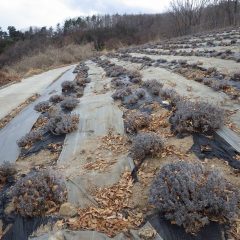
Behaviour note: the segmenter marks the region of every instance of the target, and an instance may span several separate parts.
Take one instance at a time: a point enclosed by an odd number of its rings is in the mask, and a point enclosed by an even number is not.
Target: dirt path
[[[4,117],[14,109],[17,107],[27,99],[36,93],[42,94],[48,86],[62,74],[67,70],[73,67],[74,66],[67,66],[61,68],[55,69],[24,79],[20,82],[11,85],[7,87],[0,90],[0,119]]]
[[[90,195],[92,190],[96,187],[103,186],[112,185],[120,179],[121,174],[126,168],[130,168],[131,162],[125,151],[115,152],[114,149],[109,148],[109,149],[102,146],[104,139],[108,138],[114,141],[114,138],[124,138],[124,128],[122,116],[123,114],[121,110],[115,105],[111,96],[110,84],[111,78],[106,78],[103,69],[97,66],[94,62],[88,61],[86,63],[89,68],[89,76],[91,79],[91,83],[87,85],[84,92],[84,96],[80,99],[80,103],[74,112],[80,115],[80,123],[77,131],[67,135],[64,144],[61,154],[58,161],[58,165],[63,167],[67,181],[68,193],[68,201],[82,207],[86,205],[92,204]],[[96,171],[86,170],[84,166],[89,163],[97,166],[101,168],[101,164],[109,165],[110,167],[108,171]]]
[[[168,61],[177,60],[185,60],[190,64],[195,63],[199,61],[203,63],[203,65],[202,66],[206,68],[214,67],[220,72],[226,74],[232,74],[238,72],[240,68],[240,63],[236,63],[235,61],[231,60],[226,60],[214,58],[201,57],[193,56],[179,56],[159,55],[152,55],[136,53],[129,53],[134,57],[141,57],[146,56],[154,60],[160,59],[164,59]]]
[[[73,67],[65,73],[56,81],[46,88],[44,92],[41,97],[39,97],[36,101],[29,105],[25,108],[2,129],[0,131],[0,164],[7,161],[12,163],[16,161],[20,153],[20,150],[16,142],[23,136],[29,132],[41,113],[34,111],[34,106],[39,102],[43,101],[48,100],[51,94],[61,93],[61,82],[68,80],[73,80],[75,75],[72,73]]]

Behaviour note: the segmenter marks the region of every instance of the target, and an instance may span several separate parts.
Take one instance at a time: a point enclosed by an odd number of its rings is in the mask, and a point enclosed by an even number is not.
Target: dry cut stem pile
[[[99,205],[96,207],[90,207],[83,209],[79,209],[79,217],[75,218],[69,219],[68,223],[70,228],[74,230],[81,229],[86,229],[93,230],[105,233],[110,237],[114,236],[121,232],[125,232],[129,229],[133,229],[138,227],[142,223],[143,219],[142,213],[135,210],[130,207],[129,201],[132,194],[133,181],[130,172],[125,172],[118,183],[110,187],[101,189],[95,194],[95,199]]]

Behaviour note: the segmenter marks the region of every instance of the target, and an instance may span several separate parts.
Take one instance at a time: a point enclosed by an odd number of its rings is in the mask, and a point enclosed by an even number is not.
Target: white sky
[[[95,14],[112,14],[117,13],[121,14],[126,13],[159,13],[167,10],[170,0],[0,0],[0,27],[6,30],[8,26],[14,26],[18,29],[25,29],[31,26],[35,26],[39,27],[44,26],[51,26],[55,27],[58,22],[61,23],[66,19],[72,17],[83,16]]]

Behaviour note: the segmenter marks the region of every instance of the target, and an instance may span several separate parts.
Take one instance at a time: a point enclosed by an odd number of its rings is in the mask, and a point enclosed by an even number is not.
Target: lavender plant
[[[162,138],[158,135],[155,133],[139,133],[133,140],[131,149],[130,150],[130,155],[131,155],[133,159],[139,160],[143,160],[145,157],[150,156],[155,156],[162,152],[164,146],[164,142]]]
[[[157,175],[150,188],[149,202],[159,210],[159,212],[172,222],[185,228],[186,232],[195,233],[199,231],[203,226],[208,224],[210,220],[218,221],[231,222],[238,212],[239,191],[225,179],[219,172],[206,169],[202,165],[194,163],[179,162],[171,163],[164,166]]]
[[[61,103],[61,106],[63,109],[71,111],[78,105],[79,101],[78,99],[71,97],[67,97],[69,98],[65,98]]]
[[[135,112],[131,112],[129,115],[128,113],[124,119],[124,123],[125,129],[127,133],[136,133],[138,130],[143,128],[149,126],[150,118],[150,117],[147,113]]]
[[[35,130],[31,131],[17,141],[18,146],[22,148],[28,146],[29,146],[38,141],[42,139],[43,135],[43,131],[41,130]]]
[[[47,130],[56,135],[66,134],[74,131],[77,130],[79,121],[79,116],[75,114],[73,114],[69,115],[69,114],[58,113],[56,114],[50,118],[47,124]]]
[[[51,106],[49,101],[41,101],[43,102],[39,102],[39,103],[35,105],[34,110],[39,111],[37,112],[42,112],[43,113],[48,111]]]
[[[63,180],[57,176],[55,172],[48,170],[40,170],[42,171],[30,173],[26,176],[19,180],[10,190],[9,194],[13,199],[15,207],[17,212],[23,216],[27,216],[29,217],[36,216],[40,216],[46,213],[50,209],[58,206],[66,200],[66,188]]]

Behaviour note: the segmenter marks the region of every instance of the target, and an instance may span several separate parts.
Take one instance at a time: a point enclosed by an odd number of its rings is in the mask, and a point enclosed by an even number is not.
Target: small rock
[[[78,214],[77,209],[76,207],[71,204],[72,203],[67,202],[67,203],[62,204],[59,211],[59,214],[63,216],[69,217],[73,217],[77,215]]]
[[[138,233],[141,238],[147,240],[153,239],[156,235],[157,234],[156,230],[150,227],[146,226],[139,230],[139,233]]]
[[[15,207],[13,201],[9,203],[4,210],[4,212],[6,215],[10,215],[15,209]]]

